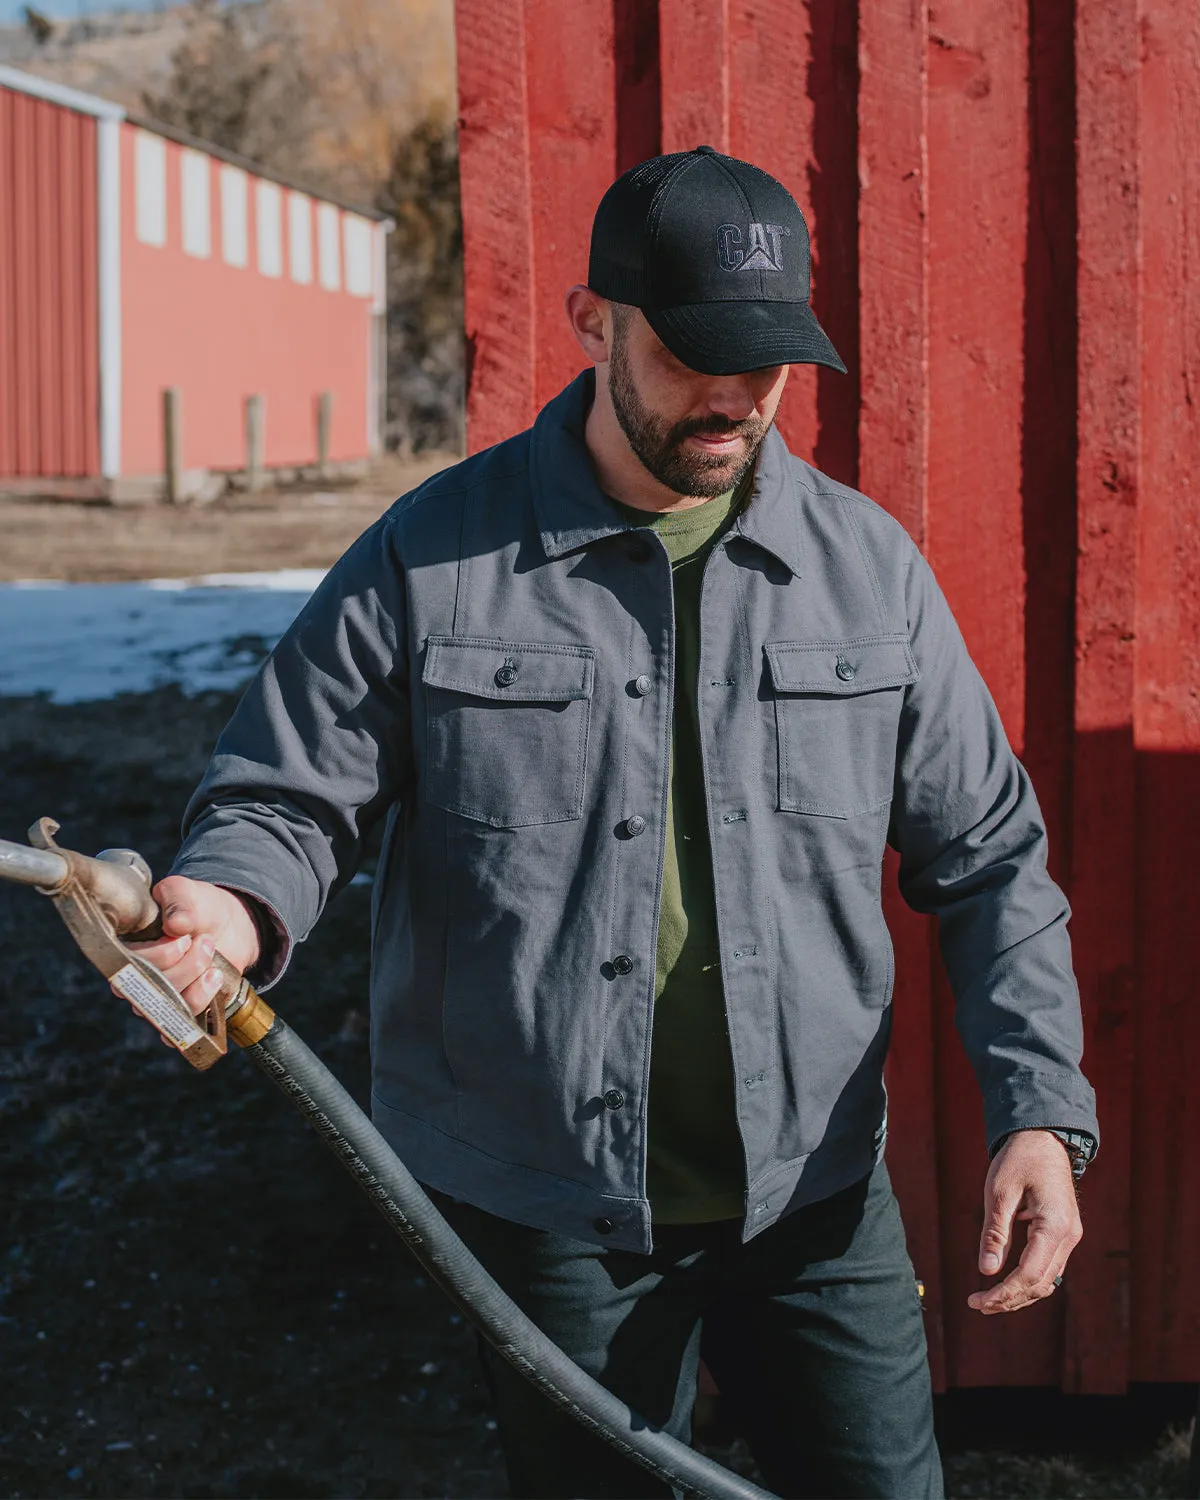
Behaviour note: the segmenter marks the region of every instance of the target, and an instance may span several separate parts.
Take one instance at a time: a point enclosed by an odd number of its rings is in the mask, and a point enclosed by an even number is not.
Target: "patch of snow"
[[[186,695],[238,689],[248,681],[324,576],[323,571],[289,569],[271,573],[215,574],[186,579],[154,579],[134,583],[76,584],[31,579],[0,586],[0,696],[46,695],[56,703],[82,702],[177,684]]]

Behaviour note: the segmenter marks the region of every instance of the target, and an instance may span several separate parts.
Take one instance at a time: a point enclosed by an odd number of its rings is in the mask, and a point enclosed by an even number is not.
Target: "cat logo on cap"
[[[738,225],[722,223],[717,232],[718,259],[723,269],[730,272],[743,271],[783,271],[781,251],[783,237],[790,234],[790,229],[783,225],[751,222],[749,226],[749,249],[742,249],[742,231]]]

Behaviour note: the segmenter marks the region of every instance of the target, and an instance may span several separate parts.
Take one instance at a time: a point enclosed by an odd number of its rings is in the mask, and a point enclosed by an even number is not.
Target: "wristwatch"
[[[1090,1133],[1072,1129],[1044,1126],[1040,1127],[1024,1127],[1042,1129],[1056,1137],[1062,1144],[1070,1160],[1073,1179],[1077,1184],[1096,1153],[1097,1141]],[[989,1154],[994,1157],[1014,1132],[1008,1132],[997,1140]]]
[[[1064,1147],[1070,1160],[1073,1179],[1078,1182],[1096,1153],[1097,1145],[1096,1139],[1089,1133],[1081,1131],[1048,1127],[1050,1133],[1060,1140]]]

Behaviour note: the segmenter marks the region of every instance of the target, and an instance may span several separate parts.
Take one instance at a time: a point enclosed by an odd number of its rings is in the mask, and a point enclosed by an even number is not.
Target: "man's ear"
[[[594,364],[607,364],[612,322],[609,302],[580,283],[572,287],[565,296],[565,308],[569,323],[576,339],[588,360]]]

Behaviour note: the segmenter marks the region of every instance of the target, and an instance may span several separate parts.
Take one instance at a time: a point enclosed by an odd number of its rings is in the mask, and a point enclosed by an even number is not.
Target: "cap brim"
[[[658,309],[642,307],[643,314],[659,338],[682,363],[701,373],[713,375],[734,374],[776,365],[800,363],[819,364],[846,374],[846,367],[807,302],[734,300]]]

